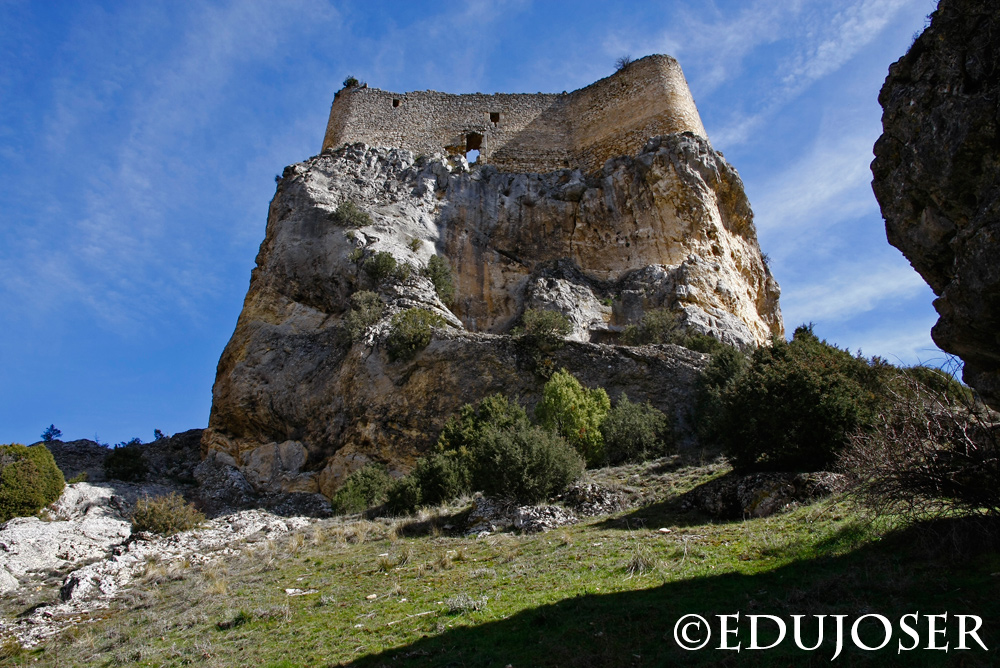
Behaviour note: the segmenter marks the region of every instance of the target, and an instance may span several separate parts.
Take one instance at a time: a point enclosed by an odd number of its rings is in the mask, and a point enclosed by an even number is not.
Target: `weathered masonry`
[[[567,167],[598,171],[608,158],[637,153],[651,136],[688,131],[704,137],[705,132],[681,68],[673,57],[653,54],[630,64],[625,68],[582,89],[563,94],[476,94],[458,95],[427,91],[396,93],[365,87],[348,87],[336,93],[322,149],[332,149],[348,143],[362,142],[370,145],[408,149],[418,154],[479,152],[477,161],[510,172],[545,172]]]

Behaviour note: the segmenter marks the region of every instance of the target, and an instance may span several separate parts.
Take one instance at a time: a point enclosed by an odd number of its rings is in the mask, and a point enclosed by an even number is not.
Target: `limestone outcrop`
[[[653,402],[686,429],[694,381],[707,356],[674,345],[618,346],[622,330],[656,308],[672,310],[683,327],[741,346],[761,344],[783,333],[777,286],[759,250],[750,208],[737,172],[700,136],[682,133],[652,138],[637,155],[609,159],[598,173],[565,169],[543,174],[505,173],[488,164],[468,166],[463,156],[414,156],[410,151],[351,144],[286,168],[270,208],[266,234],[235,331],[219,362],[209,426],[202,438],[204,456],[238,469],[258,489],[332,493],[349,472],[375,459],[400,474],[431,446],[446,419],[462,405],[497,391],[519,396],[528,406],[537,400],[548,373],[564,366],[588,386],[604,386],[614,400],[624,391],[633,400]],[[438,314],[445,324],[435,329],[430,343],[411,359],[391,359],[386,350],[394,314],[416,307]],[[557,310],[569,318],[574,329],[563,346],[511,335],[527,308]],[[380,317],[352,335],[347,324],[353,294],[374,291],[386,306]],[[434,254],[445,258],[453,274],[456,296],[445,304],[429,279],[420,273]],[[337,224],[346,203],[370,215],[370,223],[356,228]],[[384,253],[409,270],[378,272]]]
[[[873,187],[885,219],[888,242],[900,249],[937,295],[934,305],[940,317],[931,334],[940,348],[960,356],[965,363],[964,378],[993,408],[1000,408],[1000,170],[1000,9],[992,0],[942,0],[929,25],[900,60],[892,66],[878,99],[883,107],[883,134],[875,146]]]

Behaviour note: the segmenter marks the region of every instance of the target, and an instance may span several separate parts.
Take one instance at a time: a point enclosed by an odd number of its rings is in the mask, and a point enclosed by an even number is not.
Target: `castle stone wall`
[[[474,147],[480,151],[479,161],[509,172],[545,172],[567,167],[579,167],[591,172],[600,168],[609,158],[638,152],[651,136],[686,131],[706,135],[678,62],[669,56],[655,55],[641,59],[613,75],[569,94],[482,94],[456,95],[430,91],[395,93],[372,88],[346,88],[337,93],[332,105],[323,150],[359,141],[370,145],[409,149],[418,154],[463,153]]]

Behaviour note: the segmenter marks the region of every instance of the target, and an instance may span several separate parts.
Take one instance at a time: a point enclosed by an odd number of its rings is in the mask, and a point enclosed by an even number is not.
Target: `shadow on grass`
[[[352,666],[525,666],[830,665],[835,650],[836,628],[832,618],[827,618],[826,637],[816,651],[797,650],[793,641],[791,614],[807,615],[802,640],[807,647],[817,643],[817,625],[811,615],[845,614],[844,651],[833,665],[929,665],[989,666],[1000,651],[1000,600],[996,572],[1000,567],[995,541],[982,542],[977,536],[984,526],[965,520],[950,520],[911,528],[845,555],[797,562],[765,573],[753,575],[727,574],[672,582],[644,590],[601,595],[586,595],[523,611],[502,620],[450,630],[397,649],[356,659]],[[897,653],[898,642],[908,647],[913,640],[899,629],[900,615],[918,612],[922,615],[948,613],[947,637],[938,637],[938,645],[950,642],[950,652],[921,649]],[[867,613],[883,614],[893,623],[893,638],[881,651],[864,651],[854,647],[849,632],[854,620]],[[749,614],[776,614],[788,623],[788,636],[775,650],[749,650]],[[673,627],[678,618],[695,612],[712,622],[713,640],[701,651],[682,651],[675,642]],[[979,635],[990,651],[981,650],[970,640],[971,650],[959,651],[956,614],[976,614],[984,620]],[[730,643],[743,642],[743,652],[719,650],[718,614],[740,613],[739,636],[730,638]],[[876,647],[885,635],[877,620],[870,620],[860,627],[862,641]],[[960,535],[965,553],[956,555],[951,545],[933,545]],[[775,636],[766,620],[761,621],[761,644],[769,644]],[[924,649],[928,641],[925,616],[917,626]]]

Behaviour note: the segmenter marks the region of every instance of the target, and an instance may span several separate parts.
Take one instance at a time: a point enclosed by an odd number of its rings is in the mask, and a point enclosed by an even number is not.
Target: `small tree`
[[[358,79],[352,75],[348,75],[343,82],[343,86],[346,88],[351,88],[356,87],[360,85],[360,83]]]
[[[588,466],[599,466],[604,460],[604,440],[599,427],[610,409],[610,401],[604,388],[586,389],[566,369],[554,373],[544,387],[542,400],[536,405],[535,416],[541,425],[558,433],[577,449],[584,458]]]
[[[49,443],[60,438],[62,434],[61,430],[55,427],[54,424],[50,424],[43,432],[41,435],[42,440],[47,443]]]
[[[616,71],[621,71],[627,69],[631,64],[633,62],[630,54],[625,54],[616,59],[615,64]]]
[[[153,435],[153,440],[158,441],[167,438],[165,434],[158,428],[154,428]]]

